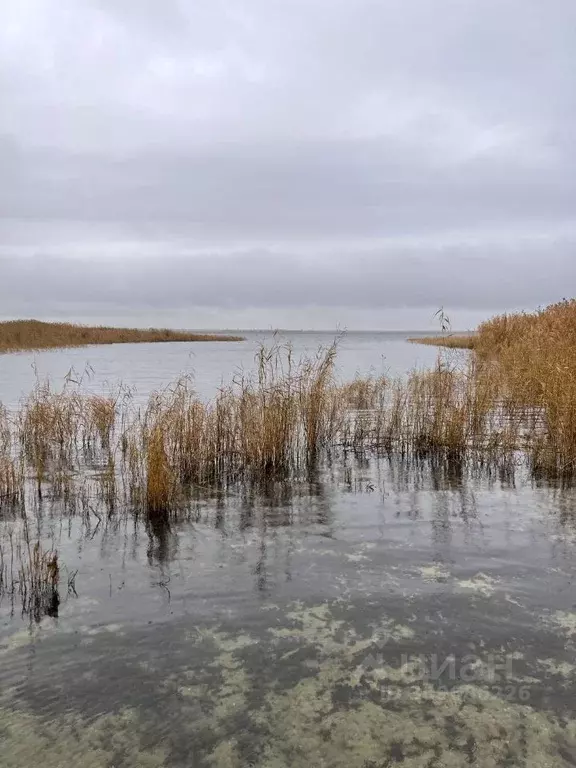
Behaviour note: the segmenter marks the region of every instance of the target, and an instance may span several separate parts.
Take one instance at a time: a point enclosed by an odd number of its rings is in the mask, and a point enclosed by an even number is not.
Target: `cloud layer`
[[[576,7],[568,0],[543,4],[534,0],[387,0],[229,1],[25,0],[6,9],[0,33],[0,168],[0,298],[3,314],[131,313],[153,317],[174,309],[192,326],[212,312],[227,326],[278,316],[317,323],[347,316],[345,309],[377,311],[378,323],[386,323],[386,310],[448,305],[480,312],[541,304],[560,298],[574,284],[576,229],[576,54],[571,33],[576,24]]]

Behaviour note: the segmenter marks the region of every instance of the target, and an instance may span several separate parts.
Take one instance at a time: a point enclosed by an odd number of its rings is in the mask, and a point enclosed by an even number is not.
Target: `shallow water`
[[[182,375],[192,375],[199,395],[204,398],[212,397],[220,385],[242,371],[249,372],[255,370],[255,356],[261,344],[269,346],[276,343],[291,344],[295,359],[316,353],[319,348],[329,346],[337,337],[336,332],[291,332],[241,331],[245,342],[215,342],[109,345],[37,352],[26,352],[0,356],[0,401],[9,406],[17,404],[22,395],[28,393],[38,378],[50,377],[58,388],[71,368],[76,379],[82,377],[85,387],[97,391],[116,386],[119,381],[134,388],[138,397],[145,399],[154,390],[164,387]],[[348,332],[340,338],[336,372],[342,380],[350,380],[357,374],[377,374],[401,375],[415,367],[427,367],[435,361],[438,352],[434,347],[405,343],[410,335],[426,335],[416,332]]]
[[[338,453],[292,484],[272,480],[263,487],[231,487],[225,492],[197,490],[187,512],[170,518],[136,518],[119,509],[111,518],[74,514],[59,501],[30,504],[30,519],[45,541],[58,548],[62,568],[59,602],[24,616],[16,596],[5,595],[0,605],[0,766],[161,766],[381,768],[385,766],[576,766],[576,719],[573,711],[576,676],[576,490],[532,482],[522,468],[499,474],[467,467],[376,456]],[[5,546],[22,521],[5,513],[0,522],[0,537]],[[157,386],[158,370],[148,371],[148,386]],[[66,588],[67,574],[76,572],[75,590]],[[143,362],[127,365],[132,377]]]

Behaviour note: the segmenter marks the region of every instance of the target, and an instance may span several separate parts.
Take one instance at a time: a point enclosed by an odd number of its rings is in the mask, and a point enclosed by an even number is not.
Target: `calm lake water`
[[[121,509],[109,518],[77,515],[60,503],[44,499],[30,514],[30,526],[59,551],[62,566],[60,602],[45,616],[22,615],[16,600],[5,594],[0,605],[0,766],[47,766],[221,768],[362,768],[479,766],[563,767],[576,765],[576,491],[533,481],[521,466],[504,473],[389,456],[332,454],[315,472],[289,484],[272,480],[264,486],[197,492],[186,513],[168,518],[136,518]],[[0,357],[0,399],[13,405],[35,380],[31,364],[58,382],[71,367],[95,369],[88,386],[98,388],[122,379],[143,397],[185,372],[194,372],[199,392],[208,398],[239,367],[250,369],[261,334],[251,334],[244,344],[132,345]],[[368,370],[398,374],[435,361],[436,349],[406,344],[405,334],[349,334],[342,340],[338,364],[343,379]],[[324,334],[290,334],[297,355],[332,340]],[[6,513],[0,517],[0,542],[7,553],[11,534],[23,521]],[[75,590],[67,590],[67,575],[75,573]]]
[[[50,377],[57,389],[61,386],[67,373],[72,369],[78,378],[83,376],[85,387],[96,391],[116,386],[120,382],[136,388],[136,395],[145,400],[151,391],[164,387],[183,374],[193,375],[198,393],[205,398],[212,398],[221,382],[229,382],[235,374],[255,370],[255,356],[262,344],[269,347],[275,343],[291,344],[295,360],[304,355],[314,355],[319,348],[329,346],[338,337],[336,332],[298,332],[234,331],[246,337],[244,342],[141,344],[112,345],[5,355],[0,357],[0,400],[7,405],[16,405],[22,395],[28,393],[38,378]],[[353,379],[357,373],[400,375],[415,367],[427,367],[435,361],[438,352],[434,347],[410,344],[406,340],[412,335],[427,335],[417,332],[348,332],[340,338],[336,373],[344,380]]]

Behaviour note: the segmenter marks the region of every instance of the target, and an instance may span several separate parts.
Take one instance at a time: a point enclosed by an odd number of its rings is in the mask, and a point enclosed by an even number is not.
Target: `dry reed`
[[[549,472],[566,473],[576,470],[576,299],[562,301],[533,313],[521,313],[496,317],[480,325],[476,350],[479,357],[500,370],[503,380],[503,396],[519,409],[531,410],[538,414],[542,429],[531,447],[534,467]]]
[[[34,320],[13,320],[0,323],[0,353],[27,350],[109,344],[137,343],[179,342],[228,341],[240,341],[244,339],[239,336],[197,333],[165,329],[153,329],[116,328],[103,326],[93,327],[67,323],[53,323]]]
[[[477,336],[475,334],[455,335],[449,333],[441,336],[430,336],[416,337],[408,339],[409,342],[413,343],[457,349],[475,349]]]
[[[18,455],[12,428],[7,410],[0,403],[0,510],[5,506],[15,506],[24,500],[24,466]]]
[[[4,546],[0,540],[0,597],[9,596],[13,608],[18,600],[22,614],[38,622],[45,616],[57,616],[60,599],[59,591],[60,569],[58,554],[54,549],[44,549],[39,539],[31,543],[27,523],[25,522],[18,538],[14,539],[14,531],[10,531],[6,537]]]
[[[519,457],[527,461],[534,472],[569,477],[576,471],[576,355],[571,323],[576,315],[574,301],[531,315],[498,318],[479,328],[477,354],[459,362],[441,354],[433,370],[413,372],[405,378],[366,377],[340,386],[334,376],[336,346],[319,351],[317,356],[296,361],[290,348],[279,344],[259,352],[254,376],[237,376],[207,403],[197,397],[190,378],[182,378],[173,385],[152,395],[144,409],[137,409],[130,397],[95,397],[68,386],[61,392],[53,392],[48,384],[39,384],[22,404],[18,419],[0,418],[0,500],[21,499],[28,477],[40,498],[47,492],[70,499],[88,475],[96,487],[96,495],[111,515],[120,504],[155,514],[177,510],[187,503],[192,488],[205,488],[280,476],[285,479],[308,469],[331,449],[388,451],[402,456],[437,456],[450,461],[505,465]]]
[[[477,381],[494,379],[498,380],[498,392],[493,395],[494,402],[507,419],[521,425],[524,435],[524,446],[529,453],[534,471],[560,475],[572,474],[576,469],[576,299],[565,300],[534,312],[507,314],[495,317],[481,324],[476,334],[470,337],[443,336],[438,338],[412,339],[416,342],[453,347],[466,347],[474,350],[478,363],[475,377]]]

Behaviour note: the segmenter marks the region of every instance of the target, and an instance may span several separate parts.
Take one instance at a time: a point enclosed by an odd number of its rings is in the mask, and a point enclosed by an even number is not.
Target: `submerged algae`
[[[378,622],[361,615],[352,604],[342,600],[317,604],[293,603],[285,607],[265,606],[266,625],[238,631],[224,625],[198,627],[182,634],[189,653],[180,654],[170,673],[158,668],[158,710],[128,709],[87,720],[70,712],[49,720],[22,710],[16,690],[13,701],[0,703],[0,731],[7,768],[22,768],[41,759],[46,768],[77,763],[90,768],[265,768],[382,768],[400,763],[407,768],[455,768],[466,765],[482,768],[569,768],[576,757],[576,721],[534,707],[493,693],[489,687],[488,648],[482,648],[473,684],[453,680],[448,691],[423,678],[416,664],[400,662],[405,650],[422,648],[427,640],[415,624],[408,626],[380,612]],[[524,661],[522,652],[515,652],[514,659]],[[158,723],[159,713],[165,713],[166,722]]]
[[[379,635],[363,639],[341,618],[337,618],[328,604],[316,606],[298,605],[286,614],[292,626],[269,630],[274,644],[289,642],[313,646],[319,656],[317,672],[280,691],[271,686],[260,705],[247,712],[247,721],[257,738],[258,745],[249,764],[257,768],[307,768],[311,765],[335,768],[379,768],[400,762],[408,768],[447,768],[468,765],[489,768],[505,765],[527,768],[567,768],[576,754],[576,721],[561,722],[552,716],[523,704],[509,702],[480,686],[463,684],[446,691],[421,680],[416,667],[384,664],[375,669],[359,668],[357,663]],[[242,768],[246,765],[245,752],[231,734],[211,752],[209,762],[215,768]],[[388,642],[394,643],[415,637],[413,629],[385,621],[382,626],[388,626]],[[244,676],[242,685],[250,686],[249,676]]]
[[[166,753],[161,745],[145,744],[145,732],[136,712],[129,710],[124,710],[117,714],[107,714],[89,722],[76,713],[53,719],[47,719],[14,709],[2,708],[0,712],[0,742],[2,746],[2,768],[21,768],[42,763],[43,768],[61,768],[66,765],[80,765],[84,768],[106,768],[117,765],[123,768],[163,768],[166,764]]]

